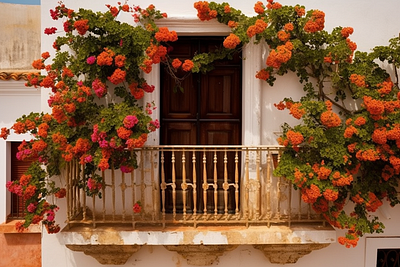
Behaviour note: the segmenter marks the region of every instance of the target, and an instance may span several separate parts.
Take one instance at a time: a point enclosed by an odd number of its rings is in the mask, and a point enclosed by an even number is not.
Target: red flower
[[[136,213],[140,213],[142,209],[140,202],[139,201],[135,203],[133,207],[133,212]]]
[[[57,28],[53,27],[49,28],[46,28],[44,31],[45,34],[49,35],[54,34],[57,30]]]

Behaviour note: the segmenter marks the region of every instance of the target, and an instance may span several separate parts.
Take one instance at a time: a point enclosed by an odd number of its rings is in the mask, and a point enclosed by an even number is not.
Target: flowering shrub
[[[159,128],[159,122],[151,119],[150,115],[155,108],[152,103],[146,103],[144,107],[141,106],[144,94],[153,92],[154,86],[148,84],[142,76],[142,72],[150,72],[153,65],[164,61],[167,50],[164,45],[177,39],[176,33],[156,26],[154,21],[167,16],[151,5],[145,9],[135,6],[122,5],[114,6],[107,5],[109,11],[96,13],[90,10],[80,9],[76,11],[68,8],[61,2],[50,14],[54,20],[63,20],[64,35],[57,36],[53,45],[55,52],[51,63],[47,63],[50,59],[50,52],[44,52],[41,58],[32,63],[33,67],[40,70],[42,74],[29,74],[27,86],[49,88],[52,92],[48,100],[51,114],[33,113],[20,117],[10,129],[2,128],[1,137],[6,139],[11,130],[18,134],[31,132],[33,139],[28,142],[23,142],[18,150],[17,158],[21,160],[31,158],[39,158],[20,180],[7,183],[8,190],[23,197],[26,202],[26,213],[25,222],[17,225],[18,231],[26,228],[32,223],[44,222],[49,232],[58,232],[60,228],[55,222],[56,205],[47,202],[48,196],[64,197],[66,192],[64,188],[57,187],[51,179],[60,173],[66,162],[79,161],[84,167],[84,174],[80,185],[86,192],[88,196],[100,196],[103,185],[102,177],[96,174],[96,170],[105,170],[112,167],[119,168],[124,172],[130,172],[137,166],[134,148],[143,147],[149,133]],[[116,16],[121,12],[131,12],[136,26],[119,22]],[[60,30],[52,26],[43,32],[50,35]],[[44,169],[39,166],[44,165]]]
[[[286,147],[275,173],[290,180],[301,193],[303,200],[335,227],[349,230],[338,242],[348,247],[356,245],[359,237],[366,233],[382,232],[384,226],[373,213],[387,200],[393,205],[399,204],[397,191],[400,168],[400,118],[399,114],[400,102],[397,75],[400,59],[400,39],[391,39],[389,46],[375,47],[371,53],[355,52],[358,46],[348,37],[354,32],[351,27],[335,27],[330,34],[324,30],[325,14],[319,10],[306,11],[304,5],[285,6],[271,0],[264,3],[259,1],[254,5],[255,17],[248,17],[226,3],[200,1],[195,3],[199,19],[204,21],[214,19],[229,26],[231,31],[219,49],[212,53],[197,54],[191,60],[169,59],[166,43],[178,40],[175,32],[155,25],[154,20],[164,17],[152,4],[146,9],[126,5],[108,6],[109,11],[104,13],[81,9],[77,12],[60,5],[50,12],[53,19],[64,19],[65,36],[57,37],[53,46],[56,50],[52,65],[44,64],[51,55],[47,52],[31,64],[37,69],[47,71],[47,75],[29,74],[28,86],[51,88],[53,93],[49,99],[52,114],[30,114],[19,119],[11,128],[17,133],[29,132],[35,135],[35,139],[21,145],[18,155],[20,159],[39,156],[39,162],[46,166],[47,173],[33,166],[27,174],[33,176],[7,185],[9,190],[27,198],[27,216],[24,227],[43,219],[55,233],[54,212],[57,208],[42,198],[49,194],[63,195],[61,190],[45,180],[46,176],[57,175],[64,163],[75,159],[85,166],[84,185],[88,195],[97,195],[103,185],[100,177],[93,174],[96,169],[104,170],[113,165],[127,173],[137,166],[131,150],[144,145],[148,133],[159,127],[159,123],[150,119],[152,104],[147,104],[144,110],[138,106],[138,100],[155,89],[141,77],[141,72],[150,73],[153,64],[168,63],[171,76],[179,69],[188,72],[209,71],[214,61],[231,56],[249,42],[266,42],[270,49],[264,68],[258,71],[254,76],[273,85],[277,75],[295,72],[303,86],[304,96],[297,100],[286,98],[274,105],[280,110],[287,109],[292,116],[301,122],[293,127],[285,123],[279,143]],[[135,27],[115,20],[119,12],[132,12],[134,21],[142,24]],[[392,81],[390,74],[378,64],[378,60],[394,65],[396,81]],[[45,30],[45,34],[53,34],[58,30],[53,27]],[[2,128],[1,136],[6,138],[10,129]],[[139,202],[133,208],[136,213],[142,210]],[[67,46],[71,52],[63,52],[61,46]],[[343,210],[346,203],[351,210]],[[350,100],[358,105],[349,105]]]
[[[393,205],[399,203],[397,190],[400,171],[400,98],[397,69],[400,61],[400,42],[398,38],[391,39],[389,46],[375,47],[371,53],[355,52],[357,45],[348,37],[354,32],[352,27],[335,27],[330,34],[324,30],[325,14],[319,10],[306,11],[304,5],[284,6],[272,0],[268,0],[265,4],[259,0],[254,6],[256,16],[248,17],[228,4],[202,1],[195,3],[199,19],[204,21],[214,19],[229,26],[232,30],[223,43],[225,49],[232,51],[248,43],[265,41],[269,46],[270,50],[263,69],[256,73],[256,78],[264,80],[273,85],[277,75],[283,75],[289,72],[295,72],[303,86],[304,96],[297,100],[286,98],[275,106],[280,110],[288,110],[293,117],[300,120],[299,124],[294,126],[283,124],[283,135],[277,141],[286,148],[274,175],[285,177],[291,181],[296,189],[300,190],[304,202],[309,203],[314,210],[324,216],[334,227],[348,229],[346,236],[339,238],[339,242],[347,247],[355,246],[359,237],[366,233],[383,232],[384,226],[373,213],[387,200]],[[377,63],[380,59],[394,66],[396,80],[392,81],[390,74]],[[351,208],[344,210],[345,203]],[[196,69],[197,60],[193,59]]]

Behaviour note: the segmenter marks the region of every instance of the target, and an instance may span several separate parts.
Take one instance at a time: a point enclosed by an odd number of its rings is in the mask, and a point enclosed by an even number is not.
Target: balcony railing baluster
[[[138,167],[129,174],[113,169],[99,172],[102,178],[100,195],[88,196],[85,188],[87,182],[83,172],[83,166],[76,162],[68,163],[65,170],[67,195],[67,223],[71,225],[76,224],[91,224],[95,226],[102,223],[131,223],[135,227],[152,224],[165,226],[185,224],[196,226],[205,224],[220,225],[241,224],[247,226],[254,224],[271,225],[284,223],[289,225],[300,222],[324,222],[323,218],[316,216],[310,206],[301,202],[301,192],[292,189],[291,183],[284,178],[273,176],[273,170],[279,160],[279,154],[283,152],[281,147],[261,146],[254,147],[238,146],[154,146],[141,148],[133,151],[136,155]],[[133,206],[140,201],[141,205],[141,213],[134,213]],[[186,159],[191,156],[191,165]]]

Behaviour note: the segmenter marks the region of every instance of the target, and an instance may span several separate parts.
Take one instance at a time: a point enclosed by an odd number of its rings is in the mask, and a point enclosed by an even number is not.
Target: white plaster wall
[[[28,114],[31,112],[41,112],[40,93],[39,89],[27,88],[24,85],[25,81],[17,81],[11,80],[9,81],[0,81],[0,128],[7,127],[7,128],[11,127],[17,118],[24,114]],[[11,134],[6,141],[0,138],[0,216],[0,223],[6,222],[6,217],[9,212],[10,194],[5,188],[6,181],[10,180],[10,170],[9,151],[7,148],[7,142],[14,141],[30,140],[32,138],[28,135],[17,135],[11,132]]]
[[[284,0],[280,2],[285,5],[294,5],[298,3],[306,6],[306,9],[320,9],[326,13],[326,29],[329,30],[336,26],[352,26],[356,32],[350,38],[358,44],[358,50],[367,51],[377,45],[386,45],[389,39],[398,35],[400,28],[398,21],[398,12],[400,8],[400,0],[387,0],[378,2],[370,0],[340,0],[332,1],[310,0]],[[275,110],[272,103],[277,103],[285,96],[291,96],[295,99],[299,98],[300,87],[294,75],[287,75],[277,80],[275,86],[271,88],[265,84],[260,93],[262,98],[260,102],[249,104],[260,109],[254,114],[259,114],[256,120],[260,122],[261,132],[252,134],[259,135],[260,142],[265,144],[274,143],[274,137],[273,132],[279,131],[280,124],[284,121],[291,120],[289,116]],[[356,248],[348,249],[336,243],[331,245],[327,248],[314,252],[300,259],[294,266],[299,267],[322,266],[330,267],[343,266],[364,266],[365,249],[365,238],[362,238]],[[94,259],[79,252],[72,252],[63,246],[59,235],[49,235],[44,232],[42,240],[43,267],[57,266],[61,267],[78,266],[101,266]],[[134,266],[143,267],[148,266],[183,267],[188,266],[185,260],[176,254],[168,251],[162,247],[144,247],[127,261],[126,266]],[[230,267],[241,266],[272,266],[260,251],[254,249],[250,246],[241,246],[235,250],[227,253],[214,266]],[[151,3],[171,17],[192,18],[196,16],[196,11],[193,7],[194,1],[186,0],[174,0],[172,6],[171,1],[157,0],[139,0],[128,2],[145,7]],[[377,215],[388,218],[383,220],[386,226],[385,234],[380,236],[400,236],[398,225],[400,221],[400,207],[388,208],[385,216],[379,212]],[[112,1],[98,0],[83,1],[79,0],[64,0],[66,6],[75,9],[81,7],[96,10],[106,10],[105,4],[116,4]],[[49,10],[57,5],[57,0],[46,0],[41,3],[42,28],[55,26],[62,30],[61,22],[51,20]],[[230,0],[231,6],[240,9],[248,15],[254,14],[253,9],[254,1]],[[42,35],[42,51],[52,51],[53,37]],[[42,94],[42,109],[47,109],[46,100],[48,95]],[[58,216],[63,217],[63,202]],[[244,120],[252,118],[245,116]],[[243,88],[244,92],[250,88]],[[343,232],[338,231],[338,236]]]

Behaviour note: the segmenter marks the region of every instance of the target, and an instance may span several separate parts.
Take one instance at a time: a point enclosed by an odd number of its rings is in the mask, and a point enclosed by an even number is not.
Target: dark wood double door
[[[165,65],[161,71],[162,84],[161,101],[161,138],[160,143],[164,145],[241,145],[241,120],[242,82],[241,75],[242,71],[241,56],[239,52],[233,59],[220,60],[214,64],[214,69],[204,74],[200,73],[187,75],[181,83],[182,91],[176,88],[176,81],[167,73]],[[178,41],[173,44],[173,50],[169,54],[171,58],[178,58],[182,61],[192,57],[196,54],[212,51],[217,47],[222,46],[223,37],[179,37]],[[196,160],[197,194],[198,198],[196,206],[197,212],[201,213],[204,209],[203,198],[203,153],[197,153]],[[177,198],[176,206],[177,212],[183,209],[182,202],[183,197],[181,188],[182,178],[182,165],[181,161],[182,153],[175,153],[176,161],[175,165]],[[218,213],[224,212],[224,202],[222,184],[224,180],[224,165],[222,152],[218,152],[217,172],[218,178]],[[214,173],[213,152],[208,152],[207,157],[207,183],[214,183]],[[186,183],[193,183],[193,175],[192,154],[186,153]],[[233,183],[235,178],[234,153],[228,153],[228,182]],[[210,187],[207,191],[207,210],[214,213],[214,189]],[[171,155],[167,153],[165,157],[165,170],[167,183],[172,180],[170,159]],[[193,189],[189,187],[186,196],[187,201],[186,210],[190,213],[193,209]],[[234,188],[229,188],[228,208],[230,213],[235,211]],[[166,210],[172,212],[172,189],[168,188],[166,192]],[[185,73],[177,72],[177,76],[183,77]]]

